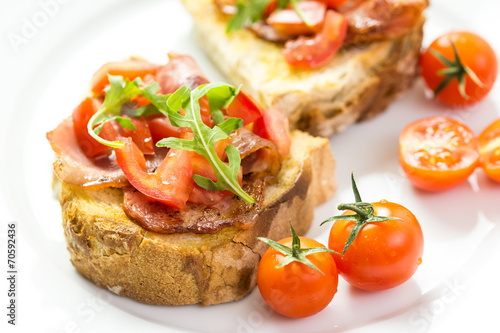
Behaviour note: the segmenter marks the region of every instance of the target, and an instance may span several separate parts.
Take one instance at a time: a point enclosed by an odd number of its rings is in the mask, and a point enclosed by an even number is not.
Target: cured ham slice
[[[235,196],[229,196],[222,200],[218,205],[211,207],[190,203],[188,202],[183,210],[177,210],[153,200],[143,194],[132,187],[127,187],[123,188],[124,196],[123,209],[126,214],[137,222],[143,228],[150,231],[169,234],[191,232],[195,233],[208,234],[216,233],[225,227],[238,226],[245,230],[251,228],[256,221],[258,216],[262,209],[266,184],[265,179],[253,179],[245,184],[242,189],[255,199],[256,204],[247,204]]]
[[[172,93],[182,86],[185,85],[192,90],[200,85],[209,83],[208,79],[205,76],[192,57],[185,55],[180,55],[173,53],[169,53],[169,62],[158,70],[157,75],[157,80],[160,86],[161,92],[163,94],[167,94]]]
[[[89,158],[85,156],[77,142],[73,127],[73,122],[71,118],[66,118],[52,131],[47,133],[47,137],[56,155],[56,159],[54,163],[54,170],[59,179],[63,182],[71,185],[80,186],[91,188],[114,187],[122,187],[129,184],[123,172],[114,160],[114,154],[101,155],[94,158]],[[156,148],[156,154],[146,157],[146,163],[149,171],[157,168],[165,157],[167,149],[163,148]]]

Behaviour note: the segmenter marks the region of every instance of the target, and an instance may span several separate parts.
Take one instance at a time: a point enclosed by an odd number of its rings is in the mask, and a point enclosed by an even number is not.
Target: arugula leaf
[[[272,0],[250,0],[246,1],[242,0],[238,0],[236,13],[228,22],[226,30],[227,33],[241,29],[247,22],[254,23],[262,19],[265,10],[267,6]],[[305,14],[297,4],[300,0],[278,0],[278,9],[285,9],[291,2],[292,7],[307,26],[311,26],[312,24]]]
[[[238,181],[238,176],[241,160],[238,149],[232,145],[228,145],[225,150],[228,157],[229,165],[221,161],[215,151],[214,144],[220,140],[227,138],[229,133],[242,126],[242,119],[229,118],[210,128],[203,123],[200,112],[199,99],[205,95],[213,101],[214,105],[228,105],[240,90],[223,83],[212,83],[198,87],[192,91],[185,86],[181,87],[169,97],[166,104],[168,109],[168,116],[172,125],[179,127],[189,127],[193,132],[193,139],[189,140],[171,137],[160,140],[156,146],[193,151],[205,157],[215,171],[217,178],[217,182],[199,175],[194,175],[193,178],[198,185],[209,190],[215,191],[228,190],[237,195],[247,203],[255,203],[254,199],[244,192]],[[180,108],[185,110],[184,116],[179,113]]]
[[[106,93],[105,100],[100,108],[89,121],[87,125],[87,130],[92,137],[102,144],[115,148],[119,148],[124,146],[123,142],[119,141],[108,141],[98,136],[104,124],[109,121],[116,120],[120,126],[130,129],[135,130],[135,126],[131,123],[130,119],[120,116],[121,111],[123,106],[136,96],[143,95],[151,101],[152,106],[147,106],[133,110],[128,109],[127,115],[134,117],[138,117],[162,112],[160,108],[166,101],[169,95],[154,95],[159,90],[159,86],[157,82],[143,88],[140,86],[144,84],[139,77],[132,81],[124,80],[122,76],[118,76],[108,75],[110,86]],[[167,115],[166,108],[163,106],[164,114]]]

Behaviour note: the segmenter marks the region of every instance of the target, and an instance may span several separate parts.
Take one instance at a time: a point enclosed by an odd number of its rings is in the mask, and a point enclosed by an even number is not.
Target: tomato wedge
[[[179,138],[181,135],[181,128],[173,126],[170,121],[168,117],[162,115],[156,116],[149,117],[149,121],[148,125],[153,139],[154,144],[163,139],[163,138],[174,137]]]
[[[253,128],[254,133],[265,139],[269,140],[276,144],[281,155],[283,157],[287,156],[290,152],[291,140],[289,130],[288,120],[281,112],[270,109],[264,111],[261,117],[255,121]]]
[[[298,6],[302,11],[304,15],[309,21],[310,25],[306,24],[293,8],[285,9],[273,12],[266,21],[270,25],[280,32],[296,36],[318,33],[321,29],[325,18],[326,7],[325,3],[314,1],[302,1],[297,3]]]
[[[347,31],[347,20],[343,15],[332,10],[327,10],[322,30],[313,37],[309,38],[301,36],[297,39],[286,42],[284,50],[284,55],[286,60],[291,66],[299,68],[314,68],[319,66],[330,60],[341,47]]]
[[[348,0],[317,0],[326,4],[328,8],[332,8],[335,9],[339,7]]]
[[[262,114],[262,110],[258,102],[251,96],[247,93],[245,91],[241,90],[234,100],[228,107],[226,111],[227,115],[231,117],[241,118],[245,126],[253,122],[259,118]]]
[[[100,107],[100,102],[96,99],[89,97],[82,101],[78,107],[74,109],[72,115],[74,131],[78,144],[85,155],[90,158],[94,157],[104,152],[110,151],[110,147],[101,144],[89,135],[87,128],[87,124],[91,118]]]
[[[134,188],[151,198],[179,210],[183,209],[194,187],[193,174],[189,151],[170,149],[167,155],[155,172],[151,173],[147,171],[145,159],[143,154],[131,138],[124,137],[119,139],[126,144],[121,148],[115,148],[116,160],[117,163],[123,171],[126,177]]]
[[[500,182],[500,118],[491,124],[483,131],[479,137],[480,149],[480,164],[483,169],[489,177],[493,180]]]
[[[399,153],[400,163],[409,180],[418,188],[430,191],[439,191],[451,188],[465,181],[471,174],[478,164],[479,156],[479,143],[477,138],[470,128],[456,120],[440,116],[421,119],[408,125],[401,133],[399,144]]]
[[[145,78],[149,74],[154,76],[159,66],[144,60],[130,60],[126,61],[105,63],[93,76],[91,83],[91,92],[98,94],[102,93],[105,88],[109,84],[108,75],[121,75],[126,79],[133,80],[138,77]]]
[[[130,119],[132,123],[136,128],[135,130],[120,127],[121,135],[132,138],[133,141],[144,154],[150,155],[155,153],[153,140],[146,118],[143,117],[139,118],[132,118]]]

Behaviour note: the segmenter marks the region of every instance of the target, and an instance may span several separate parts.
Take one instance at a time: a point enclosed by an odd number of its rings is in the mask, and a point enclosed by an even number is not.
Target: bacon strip
[[[129,184],[125,176],[120,168],[114,160],[114,154],[105,155],[90,159],[85,156],[77,142],[73,127],[73,123],[71,118],[66,118],[52,131],[47,133],[47,137],[56,155],[56,160],[54,163],[54,170],[59,179],[67,184],[91,188],[114,187],[122,187]],[[166,155],[167,148],[157,148],[155,155],[146,157],[146,163],[149,170],[153,170],[157,168]]]
[[[252,132],[245,127],[243,127],[230,134],[229,143],[235,146],[239,150],[242,161],[243,173],[245,175],[251,173],[264,175],[268,177],[273,177],[278,173],[281,167],[281,156],[276,145],[272,142],[261,137]]]
[[[225,227],[236,225],[246,230],[252,227],[262,209],[266,184],[265,179],[253,179],[244,183],[243,189],[256,200],[255,204],[247,204],[235,196],[228,196],[217,205],[212,207],[209,207],[197,204],[187,203],[184,210],[177,210],[173,208],[162,204],[149,198],[132,187],[126,187],[123,189],[124,195],[123,210],[128,216],[133,219],[142,227],[150,231],[167,234],[191,232],[205,234],[211,234],[216,233]]]
[[[192,57],[185,55],[181,55],[173,53],[169,53],[169,62],[158,70],[157,75],[157,80],[160,86],[162,94],[169,94],[174,92],[183,85],[185,85],[192,90],[200,85],[209,83],[208,79],[205,76]]]
[[[339,12],[345,15],[349,22],[348,31],[344,44],[351,44],[389,38],[395,38],[404,34],[413,28],[420,18],[424,9],[427,7],[427,0],[352,0],[347,2],[339,8]]]

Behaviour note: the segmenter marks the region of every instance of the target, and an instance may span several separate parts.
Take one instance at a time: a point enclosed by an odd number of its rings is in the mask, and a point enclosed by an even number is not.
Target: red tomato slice
[[[129,61],[111,62],[104,65],[94,74],[91,83],[91,90],[93,93],[100,94],[105,88],[109,84],[108,75],[121,75],[126,79],[133,80],[138,77],[145,78],[147,74],[155,75],[158,67],[158,65],[142,60],[127,60]]]
[[[479,145],[477,137],[467,126],[453,119],[445,117],[430,117],[412,123],[403,130],[400,137],[399,155],[401,165],[409,180],[418,188],[430,191],[439,191],[451,188],[465,181],[471,174],[478,164],[479,154]]]
[[[78,144],[85,155],[90,158],[98,155],[104,152],[110,151],[110,147],[101,144],[89,135],[87,128],[88,123],[91,118],[100,107],[100,103],[98,100],[91,98],[87,98],[76,108],[75,108],[72,114],[73,124],[75,134]]]
[[[303,1],[297,3],[298,6],[302,11],[305,17],[310,21],[311,25],[309,26],[306,24],[293,8],[276,11],[271,14],[267,20],[267,23],[272,26],[277,30],[284,33],[297,36],[302,35],[318,33],[320,31],[324,21],[326,9],[326,5],[324,3],[316,1]]]
[[[326,4],[328,8],[332,8],[335,9],[339,7],[348,0],[318,0]]]
[[[302,36],[295,40],[290,40],[285,44],[284,55],[287,62],[292,66],[300,68],[314,68],[319,66],[330,60],[341,47],[347,31],[347,20],[343,15],[332,10],[327,10],[322,30],[310,39]]]
[[[274,110],[270,109],[264,111],[262,117],[261,117],[255,121],[253,128],[254,133],[261,137],[271,141],[276,144],[281,155],[284,157],[288,155],[290,150],[291,142],[289,131],[288,119],[281,113]]]
[[[487,127],[481,134],[479,138],[480,148],[480,162],[481,166],[489,177],[494,180],[500,182],[500,118]]]
[[[246,92],[242,90],[240,92],[233,101],[228,107],[226,111],[227,115],[231,117],[241,118],[245,126],[253,122],[258,119],[262,115],[262,111],[260,106],[258,102]]]
[[[142,193],[153,199],[179,210],[183,209],[194,187],[193,172],[189,152],[184,150],[170,149],[166,157],[154,173],[149,173],[146,168],[145,158],[143,154],[131,138],[120,138],[126,145],[122,148],[115,148],[116,161],[133,187]]]
[[[181,128],[173,126],[170,121],[168,117],[162,115],[160,116],[155,116],[149,117],[149,121],[148,125],[153,139],[154,144],[161,140],[161,139],[171,137],[175,137],[179,138],[181,135]]]
[[[139,118],[131,118],[131,122],[136,128],[136,130],[129,129],[120,127],[121,135],[132,138],[133,141],[144,154],[150,155],[155,153],[153,140],[146,118],[143,117]]]

